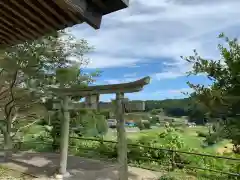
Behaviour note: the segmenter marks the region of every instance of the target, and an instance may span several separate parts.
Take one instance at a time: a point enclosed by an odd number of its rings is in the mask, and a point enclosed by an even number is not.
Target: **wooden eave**
[[[149,78],[148,76],[133,82],[118,84],[105,85],[89,86],[85,88],[50,88],[50,91],[57,95],[70,96],[80,96],[84,97],[87,96],[104,94],[123,93],[127,93],[138,92],[142,90],[144,86],[150,83],[150,76]]]
[[[55,31],[78,24],[85,22],[91,26],[96,29],[100,28],[102,16],[124,8],[128,6],[128,0],[2,0],[0,3],[0,47],[4,46],[13,45],[26,40],[31,40],[36,39],[42,36]]]

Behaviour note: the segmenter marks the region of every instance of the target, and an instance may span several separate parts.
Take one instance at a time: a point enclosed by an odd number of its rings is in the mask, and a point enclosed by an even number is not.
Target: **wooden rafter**
[[[4,23],[11,27],[11,29],[14,29],[15,24],[14,26],[14,24],[10,22],[6,19],[0,15],[0,22]],[[16,32],[14,34],[20,32],[21,34],[25,36],[24,39],[33,37],[28,33],[24,31],[19,28],[16,27],[15,30],[19,32]],[[11,31],[7,30],[7,32],[12,33],[11,35],[13,35],[13,34]],[[1,14],[1,10],[0,8],[0,12]]]
[[[62,1],[55,1],[56,5],[57,5],[66,13],[75,21],[79,23],[82,23],[84,21],[79,19],[78,20],[77,16],[72,13],[72,11],[69,11],[67,4]]]
[[[100,27],[102,16],[109,13],[125,8],[128,3],[128,0],[108,0],[104,1],[98,0],[47,0],[49,1],[41,0],[4,0],[0,2],[0,26],[1,30],[0,33],[1,39],[0,46],[6,46],[13,45],[26,40],[32,40],[47,34],[79,23],[86,22],[93,27],[97,29]]]
[[[18,23],[21,27],[23,27],[26,25],[23,23],[26,23],[29,31],[34,35],[38,35],[40,34],[40,30],[38,26],[27,18],[28,17],[23,16],[20,12],[14,10],[10,5],[5,3],[1,1],[0,0],[0,5],[10,12],[8,15],[12,13],[12,14],[16,15],[16,17],[10,16],[12,20],[13,18],[17,24]],[[7,14],[5,11],[4,14]],[[34,28],[34,30],[31,29]]]
[[[117,84],[107,85],[91,86],[84,88],[61,88],[63,89],[55,88],[51,88],[50,90],[54,93],[58,94],[59,95],[65,95],[72,96],[77,95],[85,97],[86,96],[100,94],[104,94],[121,93],[125,93],[138,92],[142,90],[142,88],[150,82],[150,77],[145,77],[141,79],[133,82],[127,83]]]
[[[107,9],[107,7],[103,2],[102,0],[92,0],[94,4],[95,4],[102,9]]]
[[[9,39],[14,41],[17,39],[11,36],[9,36],[9,34],[5,31],[3,30],[1,24],[0,26],[1,30],[0,28],[0,33],[4,35],[3,36],[7,39]]]
[[[41,25],[48,29],[53,30],[55,29],[49,25],[45,22],[38,16],[34,14],[30,13],[32,12],[26,8],[20,3],[18,2],[20,1],[10,1],[17,6],[20,10],[24,12],[30,16],[32,16],[33,19],[41,23]]]
[[[32,2],[30,1],[24,0],[25,3],[29,3],[27,4],[33,9],[40,15],[45,18],[43,19],[47,21],[49,21],[45,23],[49,23],[53,25],[55,26],[52,26],[53,28],[58,26],[58,22],[53,18],[51,16],[47,16],[44,12],[44,9],[42,9],[37,6]]]
[[[92,10],[92,7],[90,6],[88,6],[88,4],[86,0],[78,1],[75,2],[77,3],[72,3],[72,0],[64,0],[69,6],[70,8],[71,6],[72,11],[78,12],[78,13],[81,17],[85,21],[93,27],[97,29],[100,28],[101,21],[103,14],[100,12]]]
[[[41,0],[37,0],[40,4],[50,12],[56,17],[58,18],[56,19],[58,19],[66,25],[67,24],[67,20],[59,13],[57,13],[55,9],[50,6],[47,6],[49,5],[45,3],[45,2]]]
[[[21,35],[21,32],[20,31],[18,32],[15,31],[15,32],[10,28],[9,28],[6,26],[2,24],[0,24],[0,27],[2,30],[0,33],[4,34],[8,36],[9,36],[9,32],[10,33],[14,36],[18,38],[16,39],[24,39],[25,37]]]
[[[4,35],[0,35],[0,38],[6,42],[9,43],[13,42],[5,36]]]

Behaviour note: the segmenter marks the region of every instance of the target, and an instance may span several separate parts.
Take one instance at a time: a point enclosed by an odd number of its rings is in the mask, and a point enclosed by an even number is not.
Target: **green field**
[[[203,126],[198,126],[194,127],[181,127],[177,128],[177,130],[181,136],[183,141],[187,146],[191,148],[200,150],[204,152],[210,152],[208,153],[215,152],[220,148],[223,148],[225,145],[230,143],[230,141],[229,140],[225,140],[221,141],[214,145],[213,146],[203,147],[203,142],[204,138],[198,136],[197,132],[208,132],[208,128]],[[158,127],[156,128],[144,130],[137,132],[127,132],[127,138],[133,140],[137,140],[142,138],[143,137],[156,137],[161,133],[163,132],[165,128],[163,127]],[[116,140],[116,132],[112,132],[111,128],[105,137],[106,140]]]

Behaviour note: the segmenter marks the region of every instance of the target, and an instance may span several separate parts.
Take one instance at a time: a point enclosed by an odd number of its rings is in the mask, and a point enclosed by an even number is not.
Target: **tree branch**
[[[17,70],[14,74],[12,83],[11,84],[9,89],[10,89],[11,100],[6,104],[4,110],[5,108],[5,112],[6,118],[7,120],[11,114],[12,108],[13,110],[14,105],[9,108],[9,109],[8,111],[8,106],[12,103],[14,102],[13,88],[15,84],[17,77],[18,72]]]
[[[29,127],[35,124],[39,121],[39,120],[40,119],[36,120],[30,123],[25,126],[19,128],[11,137],[12,139],[15,135],[16,136],[17,133],[21,131],[21,130]]]

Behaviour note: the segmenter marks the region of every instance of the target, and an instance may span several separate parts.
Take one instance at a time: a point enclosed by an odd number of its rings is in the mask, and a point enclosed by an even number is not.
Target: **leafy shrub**
[[[36,124],[43,126],[48,124],[47,120],[46,119],[42,119]]]
[[[136,123],[137,127],[141,130],[143,130],[145,128],[141,120],[137,120]]]
[[[197,131],[198,138],[199,137],[205,137],[206,138],[209,134],[201,131]]]
[[[109,119],[110,117],[111,111],[109,110],[101,110],[99,113],[104,116],[105,116],[106,119]]]
[[[159,113],[159,111],[155,109],[154,108],[151,112],[152,115],[158,115]]]
[[[151,125],[149,121],[148,120],[144,120],[143,122],[142,120],[142,123],[144,127],[144,129],[150,129]]]
[[[206,135],[205,143],[208,143],[206,144],[210,146],[215,144],[221,140],[221,138],[220,138],[218,133],[215,133],[211,134],[207,136]]]
[[[149,120],[151,124],[155,124],[159,123],[159,119],[158,116],[151,116],[153,117],[149,118]]]
[[[107,157],[112,159],[113,158],[117,158],[118,154],[117,153],[117,147],[115,143],[100,143],[96,150],[102,157]]]

